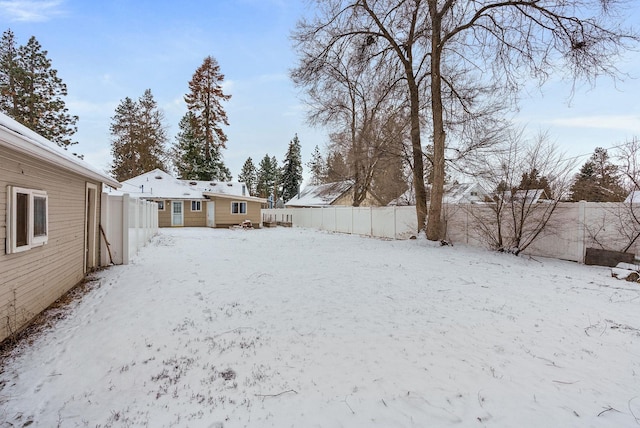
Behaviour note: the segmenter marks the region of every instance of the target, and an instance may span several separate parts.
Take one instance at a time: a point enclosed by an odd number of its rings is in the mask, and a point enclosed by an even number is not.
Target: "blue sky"
[[[297,132],[302,145],[303,162],[307,162],[315,146],[323,147],[327,140],[324,131],[307,127],[301,95],[287,76],[296,61],[289,35],[299,17],[310,13],[306,0],[185,0],[179,1],[149,0],[0,0],[0,29],[13,29],[19,44],[24,44],[33,34],[48,53],[54,67],[68,87],[67,105],[71,113],[79,116],[76,151],[84,154],[87,161],[105,171],[111,163],[109,126],[116,107],[124,97],[138,98],[149,87],[164,112],[171,144],[177,131],[177,124],[186,111],[183,100],[188,82],[205,57],[211,55],[217,59],[226,78],[225,89],[233,97],[225,106],[231,124],[226,130],[229,140],[223,156],[235,179],[247,157],[251,156],[256,164],[267,153],[282,160],[289,142]],[[547,129],[560,148],[572,156],[589,155],[597,145],[608,148],[640,134],[640,57],[635,51],[620,60],[619,69],[633,76],[615,84],[608,79],[599,80],[595,89],[581,85],[570,101],[571,84],[556,78],[548,82],[541,90],[532,85],[528,92],[522,94],[521,111],[514,117],[517,123],[528,127],[529,133]],[[637,10],[631,10],[630,19],[640,16]]]

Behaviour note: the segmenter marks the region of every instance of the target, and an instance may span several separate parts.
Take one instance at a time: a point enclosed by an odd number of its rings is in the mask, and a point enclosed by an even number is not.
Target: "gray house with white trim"
[[[0,239],[4,245],[0,253],[0,341],[20,330],[34,317],[86,277],[84,275],[100,265],[100,195],[103,184],[119,188],[119,183],[4,114],[0,113]]]

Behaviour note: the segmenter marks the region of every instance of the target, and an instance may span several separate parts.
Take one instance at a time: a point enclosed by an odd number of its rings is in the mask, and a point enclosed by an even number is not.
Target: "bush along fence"
[[[574,203],[558,203],[550,214],[544,203],[527,211],[527,215],[522,219],[519,212],[510,211],[497,214],[492,204],[457,204],[445,205],[443,212],[446,227],[445,236],[452,244],[463,243],[467,245],[511,251],[511,248],[498,248],[494,237],[499,234],[507,242],[513,242],[513,234],[519,235],[518,242],[528,241],[522,254],[556,258],[584,263],[587,249],[591,248],[636,254],[640,251],[640,225],[635,219],[640,212],[640,206],[621,203],[596,203],[583,201]],[[415,207],[324,207],[320,208],[262,209],[263,217],[275,222],[288,221],[294,227],[310,228],[334,232],[392,239],[407,239],[418,232]]]
[[[133,256],[158,233],[158,203],[132,198],[127,194],[121,195],[109,195],[103,192],[102,198],[101,251],[101,265],[105,266],[111,264],[128,264]]]

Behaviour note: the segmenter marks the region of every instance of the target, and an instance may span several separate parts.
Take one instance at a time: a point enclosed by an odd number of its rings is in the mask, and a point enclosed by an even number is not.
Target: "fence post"
[[[354,234],[354,207],[352,206],[350,207],[351,219],[351,223],[350,234]]]
[[[373,211],[372,207],[369,207],[370,215],[370,236],[373,237]]]
[[[100,234],[100,266],[109,266],[108,253],[109,250],[106,243],[106,236],[103,236],[102,231],[106,233],[110,233],[111,229],[110,224],[110,208],[109,199],[107,193],[104,192],[100,193],[101,201],[100,206],[101,208],[100,219],[99,223],[102,230]]]
[[[396,210],[397,206],[394,205],[393,208],[393,226],[394,236],[394,240],[398,239],[397,236],[397,215]]]
[[[123,258],[122,263],[126,265],[129,263],[129,202],[130,198],[128,194],[124,194],[122,197],[122,250]]]
[[[578,208],[578,232],[577,236],[578,244],[579,262],[584,264],[586,248],[585,238],[586,216],[586,201],[580,200]]]

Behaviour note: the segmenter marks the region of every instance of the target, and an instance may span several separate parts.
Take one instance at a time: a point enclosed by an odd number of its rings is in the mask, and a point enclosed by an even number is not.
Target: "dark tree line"
[[[274,203],[279,200],[286,202],[293,198],[298,193],[303,180],[303,170],[301,156],[301,145],[297,133],[290,142],[281,167],[278,164],[277,157],[267,154],[262,158],[257,167],[254,163],[251,157],[246,160],[238,177],[238,180],[246,184],[251,194],[263,198],[270,198]]]

